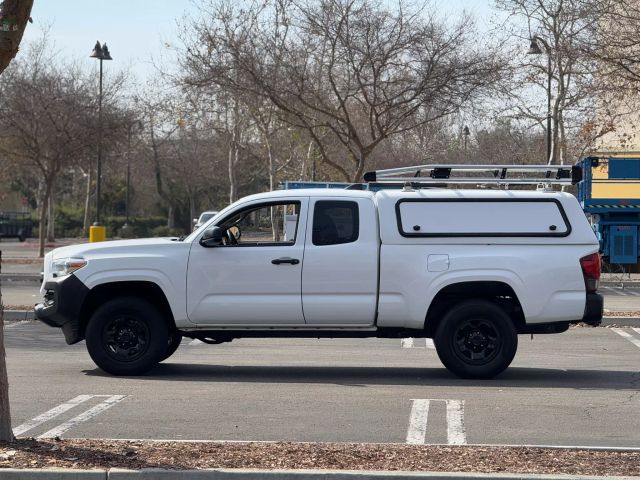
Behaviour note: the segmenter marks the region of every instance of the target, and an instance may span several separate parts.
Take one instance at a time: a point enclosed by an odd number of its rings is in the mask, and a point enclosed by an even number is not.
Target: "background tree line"
[[[221,208],[245,194],[277,188],[285,180],[359,181],[369,169],[425,163],[571,163],[593,148],[636,108],[627,93],[637,93],[640,77],[637,26],[640,15],[638,3],[630,0],[494,0],[497,14],[490,29],[479,29],[473,17],[446,18],[427,3],[392,3],[370,0],[247,0],[240,3],[229,0],[205,0],[197,13],[179,23],[179,41],[173,48],[177,65],[160,64],[156,77],[141,85],[109,65],[104,84],[103,214],[110,236],[166,235],[187,233],[200,210]],[[51,39],[28,45],[0,78],[0,201],[6,205],[23,198],[39,220],[41,244],[57,235],[85,235],[94,218],[97,129],[97,74],[86,70],[86,62],[48,57]],[[547,116],[551,117],[552,155],[546,156]],[[543,54],[526,54],[534,35]],[[547,82],[551,76],[551,111],[547,112]]]

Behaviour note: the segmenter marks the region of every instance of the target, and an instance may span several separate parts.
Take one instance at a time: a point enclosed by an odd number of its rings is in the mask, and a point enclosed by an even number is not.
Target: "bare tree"
[[[413,10],[401,3],[393,10],[379,3],[361,0],[321,0],[302,3],[280,0],[239,7],[223,1],[210,1],[199,18],[191,21],[183,36],[185,47],[182,63],[187,84],[197,86],[215,84],[226,90],[266,98],[277,107],[283,120],[306,130],[314,140],[322,159],[349,182],[361,178],[372,152],[383,140],[452,114],[497,79],[500,65],[494,52],[473,43],[476,39],[470,17],[465,17],[453,27],[424,10]],[[336,152],[332,147],[337,144],[343,147]],[[346,152],[349,162],[342,162]],[[426,115],[415,115],[421,109]]]
[[[593,39],[611,2],[607,0],[496,0],[497,7],[508,14],[507,22],[498,26],[517,42],[513,47],[513,75],[510,83],[505,84],[501,94],[508,99],[506,108],[499,110],[501,116],[516,119],[532,126],[536,125],[547,131],[547,118],[551,125],[551,149],[547,163],[565,163],[571,155],[578,155],[594,145],[595,140],[607,133],[613,117],[619,113],[598,107],[598,102],[606,88],[600,80],[598,63],[589,51],[593,43]],[[610,119],[597,127],[593,121],[597,113]],[[532,95],[532,89],[536,87],[545,92],[544,97]],[[552,100],[548,109],[546,100],[540,101],[548,95]],[[540,55],[527,55],[527,49],[530,45],[530,52]]]
[[[73,162],[75,158],[92,148],[95,129],[92,128],[94,107],[92,103],[91,84],[73,65],[56,66],[41,60],[47,45],[43,40],[31,50],[28,60],[17,64],[5,73],[0,84],[0,93],[4,99],[0,106],[0,151],[7,157],[19,163],[29,165],[37,171],[41,182],[39,201],[40,230],[39,239],[39,256],[44,256],[44,244],[48,211],[54,186],[59,173]]]

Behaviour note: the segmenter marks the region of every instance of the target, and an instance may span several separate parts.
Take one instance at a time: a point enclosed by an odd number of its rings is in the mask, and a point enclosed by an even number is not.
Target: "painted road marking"
[[[429,338],[425,339],[404,338],[400,340],[402,348],[418,348],[435,349],[435,346],[433,340]],[[421,340],[425,340],[425,346],[421,346],[420,343],[422,343]]]
[[[424,444],[426,436],[428,419],[428,415],[430,400],[426,399],[416,399],[412,401],[412,406],[409,425],[406,438],[406,443],[411,444]]]
[[[445,402],[446,406],[447,438],[448,445],[466,445],[466,435],[464,423],[464,400],[443,399],[413,399],[409,425],[406,438],[406,443],[411,444],[424,444],[426,439],[428,420],[429,407],[431,402]]]
[[[194,339],[188,343],[189,346],[193,346],[203,344],[205,343],[198,339]]]
[[[80,395],[64,403],[59,405],[44,413],[24,423],[13,429],[14,435],[18,436],[52,419],[86,401],[94,397],[91,395]]]
[[[612,328],[611,330],[613,331],[635,345],[639,348],[640,348],[640,339],[637,338],[631,334],[630,334],[624,330],[617,328]]]
[[[109,396],[103,395],[98,395],[101,397],[108,397],[104,401],[69,420],[38,436],[39,439],[58,437],[70,429],[79,424],[87,421],[101,413],[126,398],[126,395],[113,395]]]
[[[640,334],[640,328],[633,328],[633,329],[636,333]]]
[[[618,289],[610,287],[602,287],[604,290],[611,291],[620,296],[625,296],[625,293]]]
[[[637,292],[629,289],[625,289],[625,293],[629,294],[627,295],[640,296],[640,293]]]
[[[466,436],[464,422],[464,400],[446,400],[447,424],[447,432],[448,444],[453,445],[462,445],[466,444]]]

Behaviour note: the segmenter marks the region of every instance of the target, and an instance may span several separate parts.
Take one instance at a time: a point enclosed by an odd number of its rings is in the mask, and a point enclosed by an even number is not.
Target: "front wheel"
[[[165,353],[162,357],[160,361],[164,361],[173,355],[176,351],[180,345],[183,338],[181,334],[175,331],[169,335],[167,349]]]
[[[469,300],[455,306],[446,313],[439,325],[434,336],[434,343],[439,357],[446,368],[462,378],[490,378],[496,376],[507,368],[514,358],[517,348],[517,334],[511,318],[498,306],[488,301],[482,300]]]
[[[163,316],[153,305],[142,299],[134,297],[124,297],[111,300],[99,307],[92,316],[86,328],[86,342],[88,351],[93,361],[103,370],[114,375],[139,375],[148,371],[160,361],[167,352],[167,347],[169,343],[169,329]]]

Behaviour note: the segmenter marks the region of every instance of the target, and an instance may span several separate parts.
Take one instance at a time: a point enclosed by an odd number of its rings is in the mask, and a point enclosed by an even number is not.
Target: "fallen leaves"
[[[325,469],[407,471],[497,472],[584,475],[640,475],[640,452],[513,447],[484,447],[389,444],[321,443],[299,443],[175,442],[92,440],[85,439],[49,440],[22,439],[10,444],[0,444],[0,468],[32,468],[49,467],[72,468],[127,468],[131,469],[154,468],[178,469],[232,468],[281,469]]]

